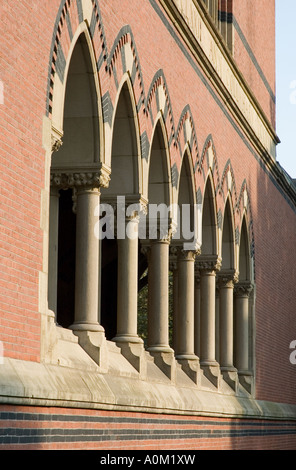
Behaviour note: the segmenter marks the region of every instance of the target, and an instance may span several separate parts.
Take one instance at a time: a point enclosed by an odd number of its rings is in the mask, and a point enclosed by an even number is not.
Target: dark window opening
[[[67,328],[74,322],[75,298],[75,262],[76,240],[76,216],[73,211],[72,189],[60,190],[59,207],[59,224],[58,247],[58,275],[57,298],[57,323],[61,326]]]

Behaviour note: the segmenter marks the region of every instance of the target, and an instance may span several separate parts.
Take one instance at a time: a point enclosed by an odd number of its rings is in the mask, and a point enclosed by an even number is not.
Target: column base
[[[105,333],[103,326],[98,323],[82,322],[76,322],[78,323],[74,323],[68,328],[74,331],[81,331],[98,332]]]
[[[204,375],[219,391],[221,387],[221,382],[222,378],[219,364],[215,361],[202,361],[200,364],[201,368],[204,373]]]
[[[197,386],[201,386],[201,374],[199,358],[193,354],[181,354],[176,356],[176,359],[181,366],[182,369],[185,373]]]
[[[105,335],[104,331],[91,331],[75,329],[73,332],[78,338],[78,343],[85,351],[98,365],[104,373],[108,372],[108,355],[107,344]]]
[[[221,372],[224,380],[237,394],[239,382],[238,381],[238,373],[236,368],[229,366],[231,367],[226,367],[221,367]]]
[[[239,382],[246,391],[251,395],[255,394],[254,393],[254,378],[251,372],[247,371],[238,371],[238,380]]]
[[[120,349],[122,354],[128,361],[137,371],[139,374],[141,379],[145,379],[147,374],[146,373],[147,369],[146,362],[144,345],[143,340],[137,336],[123,335],[119,335],[113,338],[113,340]]]
[[[154,346],[149,348],[148,347],[148,351],[153,358],[154,358],[154,362],[165,375],[170,379],[172,383],[175,383],[176,377],[176,364],[174,354],[174,352],[170,347]]]

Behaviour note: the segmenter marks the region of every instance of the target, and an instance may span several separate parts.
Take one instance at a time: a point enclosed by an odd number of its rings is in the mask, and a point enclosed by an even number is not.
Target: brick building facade
[[[296,186],[276,161],[275,100],[275,12],[273,0],[252,1],[252,10],[246,0],[154,0],[136,1],[62,0],[15,2],[8,0],[0,6],[1,36],[0,73],[0,335],[2,355],[0,370],[0,449],[24,449],[296,449],[296,376],[290,348],[296,337],[295,270]],[[186,238],[180,229],[180,207],[188,207],[198,235]],[[112,236],[97,234],[108,211],[115,219]],[[160,228],[161,213],[152,214],[152,204],[169,208],[165,233]],[[139,303],[146,327],[140,331]],[[154,223],[155,232],[149,231],[148,221]]]

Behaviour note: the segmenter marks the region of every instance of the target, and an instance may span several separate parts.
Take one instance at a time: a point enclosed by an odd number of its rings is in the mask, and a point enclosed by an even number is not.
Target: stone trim
[[[210,390],[203,390],[196,386],[192,380],[188,394],[188,383],[184,386],[177,383],[173,387],[166,377],[163,381],[155,380],[139,380],[131,375],[125,367],[119,371],[115,381],[112,375],[98,373],[100,368],[90,370],[79,356],[81,362],[76,364],[78,368],[64,367],[56,365],[30,363],[7,358],[0,369],[0,404],[9,405],[78,408],[98,410],[137,412],[171,414],[193,416],[205,416],[227,418],[244,418],[284,420],[296,421],[296,405],[258,401],[251,397],[215,393],[215,400]],[[120,389],[121,395],[120,403],[115,399]],[[95,367],[89,363],[89,367]]]

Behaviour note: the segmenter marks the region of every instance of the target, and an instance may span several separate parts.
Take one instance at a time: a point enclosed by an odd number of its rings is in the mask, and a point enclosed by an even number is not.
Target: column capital
[[[225,287],[234,288],[235,284],[238,282],[239,276],[237,271],[235,270],[221,270],[221,271],[218,276],[218,286],[221,288]]]
[[[109,185],[110,179],[110,170],[105,165],[101,164],[96,167],[92,167],[83,169],[72,169],[52,168],[50,178],[50,182],[52,187],[56,187],[60,189],[65,189],[74,188],[78,191],[82,189],[91,189],[105,187],[106,189]]]
[[[241,281],[237,283],[235,287],[235,295],[238,297],[249,297],[254,288],[254,286],[252,282],[248,281]]]
[[[196,263],[196,269],[197,269],[201,272],[211,272],[215,271],[216,272],[220,271],[222,263],[222,262],[221,258],[215,255],[213,256],[208,256],[204,255],[206,256],[198,256],[195,263]]]
[[[195,260],[196,256],[200,255],[200,249],[198,248],[194,249],[186,250],[183,245],[179,245],[173,244],[170,247],[170,255],[173,259],[177,260],[178,258],[186,260]]]
[[[104,196],[100,199],[102,204],[110,205],[114,212],[115,217],[120,213],[124,214],[124,218],[128,221],[137,218],[139,218],[141,214],[147,215],[148,208],[148,203],[146,199],[140,194],[135,195],[113,196]]]

